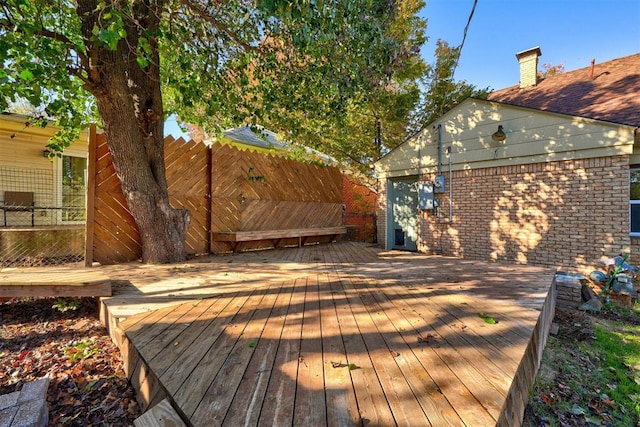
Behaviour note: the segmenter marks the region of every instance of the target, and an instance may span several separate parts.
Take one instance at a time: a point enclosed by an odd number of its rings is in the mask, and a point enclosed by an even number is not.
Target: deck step
[[[134,421],[134,427],[186,427],[186,425],[166,398]]]
[[[96,297],[112,295],[112,280],[100,272],[88,270],[64,271],[33,271],[23,270],[20,275],[0,274],[0,297]]]
[[[110,280],[98,280],[96,281],[56,283],[48,281],[30,282],[8,282],[0,283],[0,297],[103,297],[112,295],[112,284]]]

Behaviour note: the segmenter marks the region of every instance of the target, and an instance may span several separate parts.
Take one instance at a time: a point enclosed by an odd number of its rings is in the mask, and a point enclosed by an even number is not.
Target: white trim
[[[629,202],[629,228],[630,226],[629,233],[630,237],[640,237],[640,230],[635,232],[631,231],[631,228],[633,224],[632,219],[632,205],[640,205],[640,199],[630,199]],[[629,188],[630,190],[631,182],[631,175],[635,172],[640,172],[640,168],[630,168],[629,171]],[[629,193],[629,198],[630,196],[630,191]]]
[[[62,207],[62,158],[56,158],[55,165],[55,174],[54,178],[55,184],[54,192],[56,205]],[[63,220],[62,209],[56,209],[56,223],[63,225],[86,224],[86,220],[76,221]],[[88,153],[85,151],[70,149],[66,149],[62,155],[68,157],[84,158],[88,161]],[[84,201],[85,199],[85,209],[86,211],[87,193],[86,191],[87,187],[87,169],[85,168],[84,172],[85,194]]]

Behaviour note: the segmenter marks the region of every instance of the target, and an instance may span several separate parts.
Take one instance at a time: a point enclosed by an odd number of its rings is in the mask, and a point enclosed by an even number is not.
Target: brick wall
[[[387,187],[385,180],[378,180],[378,189],[377,212],[376,217],[377,239],[378,245],[383,248],[387,247]]]
[[[610,157],[458,171],[453,172],[453,203],[452,222],[449,222],[449,191],[436,195],[441,206],[437,213],[426,211],[420,212],[420,251],[428,252],[441,248],[443,254],[483,260],[509,261],[520,264],[534,264],[587,272],[591,271],[602,256],[608,257],[630,249],[628,208],[629,165],[627,156]],[[384,207],[383,196],[379,201]],[[449,175],[445,173],[449,187]],[[429,175],[422,179],[431,180]]]
[[[343,202],[345,206],[344,217],[344,224],[349,229],[354,228],[358,233],[352,233],[348,232],[348,237],[355,241],[370,242],[375,242],[376,234],[376,220],[377,196],[376,192],[346,175],[343,174]]]

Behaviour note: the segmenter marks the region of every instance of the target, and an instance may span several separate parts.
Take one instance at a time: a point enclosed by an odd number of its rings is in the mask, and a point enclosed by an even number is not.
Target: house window
[[[71,222],[84,221],[86,218],[86,179],[87,159],[83,157],[76,157],[63,155],[62,160],[61,176],[62,188],[62,221]]]
[[[630,220],[631,228],[630,232],[631,236],[636,236],[640,237],[640,168],[636,169],[630,169]]]

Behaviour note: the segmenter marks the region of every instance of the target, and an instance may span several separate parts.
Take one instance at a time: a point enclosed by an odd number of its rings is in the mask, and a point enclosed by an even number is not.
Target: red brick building
[[[343,192],[344,214],[344,223],[348,231],[344,239],[355,241],[374,243],[376,242],[376,222],[375,218],[377,207],[377,192],[369,186],[361,183],[354,177],[343,173]]]
[[[494,92],[486,100],[468,99],[448,112],[418,135],[395,149],[376,164],[379,185],[378,240],[384,247],[438,253],[476,259],[527,263],[588,271],[602,258],[630,251],[632,264],[640,261],[640,115],[640,53],[543,79],[529,78],[536,70],[540,48],[535,48],[517,55],[521,65],[521,85]]]

